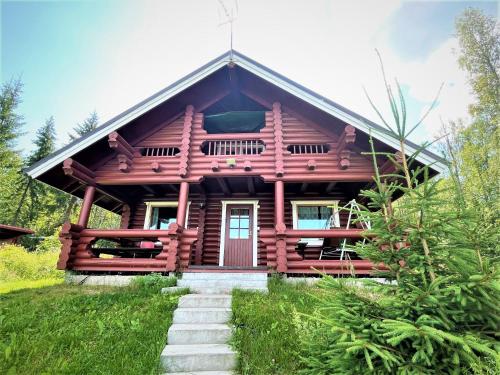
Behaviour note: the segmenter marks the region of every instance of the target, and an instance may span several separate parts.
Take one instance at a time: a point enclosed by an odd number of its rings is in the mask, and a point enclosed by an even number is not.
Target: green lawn
[[[310,287],[303,284],[295,285],[287,284],[273,277],[269,282],[269,294],[265,294],[238,290],[233,292],[233,323],[236,328],[231,342],[239,354],[238,367],[239,372],[244,375],[295,374],[301,367],[300,354],[301,343],[300,338],[300,331],[301,323],[304,318],[301,313],[311,313],[315,307],[315,300],[313,296],[322,293],[318,288]]]
[[[60,278],[49,278],[51,279],[29,280],[21,280],[2,282],[0,285],[0,294],[8,293],[14,291],[23,289],[38,288],[56,285],[64,282],[64,280]]]
[[[165,344],[167,331],[171,323],[173,310],[176,308],[179,295],[161,295],[158,288],[144,287],[136,287],[120,288],[57,285],[35,289],[26,289],[0,295],[0,374],[157,374],[159,370],[159,355]]]

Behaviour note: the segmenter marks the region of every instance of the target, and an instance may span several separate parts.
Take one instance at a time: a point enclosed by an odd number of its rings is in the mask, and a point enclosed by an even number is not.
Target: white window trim
[[[258,210],[259,206],[258,204],[259,200],[222,200],[221,231],[220,243],[219,262],[219,266],[223,266],[224,264],[225,237],[226,233],[226,219],[227,205],[253,205],[253,231],[252,229],[253,238],[252,249],[253,247],[252,258],[252,266],[257,268],[257,249],[258,225],[257,227],[258,219]]]
[[[156,207],[178,207],[178,201],[145,201],[146,207],[146,211],[144,224],[143,229],[149,229],[150,227],[151,217],[152,213],[152,209]],[[186,217],[184,225],[185,228],[187,228],[191,201],[188,201],[187,207],[186,210]]]
[[[293,229],[298,229],[298,206],[334,206],[333,210],[335,215],[335,220],[340,228],[340,222],[338,206],[339,202],[338,200],[291,200],[292,208]],[[318,246],[323,243],[323,239],[317,238],[308,238],[306,242],[307,242],[308,246]]]

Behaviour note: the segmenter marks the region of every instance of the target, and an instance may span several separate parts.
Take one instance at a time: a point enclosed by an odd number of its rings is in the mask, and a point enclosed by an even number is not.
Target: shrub
[[[48,278],[62,278],[64,273],[56,269],[56,265],[59,253],[58,251],[36,252],[29,252],[21,246],[11,245],[0,246],[0,281],[6,281],[29,280],[38,280]]]
[[[46,237],[42,240],[36,245],[36,252],[40,253],[49,252],[54,252],[58,253],[60,251],[61,247],[61,243],[59,240],[59,233],[59,229],[51,236]]]
[[[147,275],[135,277],[132,281],[131,286],[137,288],[144,289],[148,289],[159,290],[162,288],[174,286],[177,284],[177,280],[174,276],[168,277],[164,276],[160,273],[152,273]]]

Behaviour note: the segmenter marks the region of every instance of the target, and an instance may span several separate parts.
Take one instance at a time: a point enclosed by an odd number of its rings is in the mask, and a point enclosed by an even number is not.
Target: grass
[[[165,344],[167,331],[172,321],[172,314],[177,305],[179,294],[171,295],[161,295],[158,288],[152,287],[145,288],[139,285],[123,288],[57,285],[35,289],[26,289],[0,295],[0,374],[159,374],[159,355]]]
[[[237,290],[233,292],[233,323],[235,327],[235,332],[232,339],[232,345],[239,352],[238,365],[238,372],[245,375],[272,374],[295,374],[301,369],[300,352],[301,347],[300,332],[300,321],[305,318],[299,314],[303,313],[308,314],[314,310],[316,301],[313,296],[322,293],[319,289],[303,284],[291,285],[273,277],[269,282],[269,293],[267,294]]]
[[[3,294],[22,289],[38,288],[56,285],[61,284],[64,280],[60,278],[48,278],[50,279],[30,280],[21,280],[2,282],[0,285],[0,294]]]

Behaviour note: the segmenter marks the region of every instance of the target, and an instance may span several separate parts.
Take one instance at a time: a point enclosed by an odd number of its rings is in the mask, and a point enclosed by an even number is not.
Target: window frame
[[[333,206],[333,211],[335,216],[335,220],[337,224],[336,228],[340,228],[339,205],[339,200],[291,200],[292,208],[292,219],[293,229],[298,230],[298,206]],[[305,238],[300,241],[307,242],[307,246],[322,246],[324,238]],[[327,229],[316,229],[319,230],[329,230]]]
[[[153,208],[162,207],[178,207],[178,201],[145,201],[146,207],[146,211],[143,229],[150,230],[156,230],[154,229],[150,229],[150,226],[153,212]],[[186,217],[184,227],[187,228],[188,224],[189,214],[191,202],[192,201],[188,201],[186,212]]]

